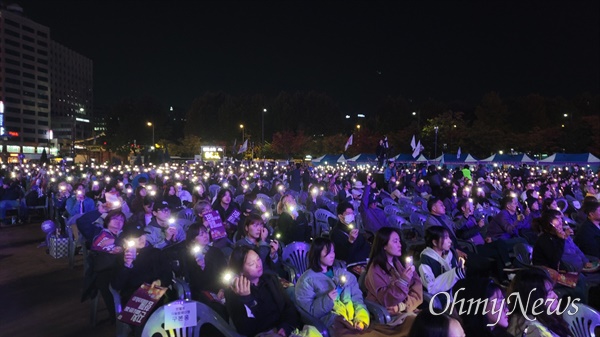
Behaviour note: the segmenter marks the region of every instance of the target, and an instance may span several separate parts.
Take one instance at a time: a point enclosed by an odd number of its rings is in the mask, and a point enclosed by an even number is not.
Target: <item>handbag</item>
[[[55,235],[49,237],[49,253],[53,258],[58,259],[68,256],[68,248],[69,242],[68,238],[64,237],[60,237]]]

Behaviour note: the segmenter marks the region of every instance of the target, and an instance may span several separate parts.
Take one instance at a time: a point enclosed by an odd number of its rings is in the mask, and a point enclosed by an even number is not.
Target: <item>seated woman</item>
[[[435,314],[428,310],[422,310],[416,317],[408,336],[411,337],[435,336],[452,337],[464,337],[466,336],[460,322],[456,319],[446,314]]]
[[[163,194],[163,200],[167,202],[172,210],[180,209],[182,207],[182,203],[181,199],[177,195],[177,191],[175,185],[171,183],[170,183],[165,186],[165,188]]]
[[[558,297],[554,291],[552,282],[543,270],[531,268],[523,270],[517,273],[508,290],[509,297],[516,295],[522,300],[511,301],[509,309],[511,313],[509,321],[508,332],[515,336],[547,336],[554,337],[573,336],[562,316],[557,313],[559,302]],[[571,306],[575,303],[566,303]],[[573,308],[567,308],[567,310],[573,310]]]
[[[279,248],[279,244],[277,240],[269,240],[269,231],[265,226],[261,216],[252,213],[246,217],[244,225],[240,228],[243,230],[244,236],[235,243],[235,247],[242,246],[247,246],[253,248],[258,253],[265,268],[281,276],[286,276],[282,266],[278,252]]]
[[[444,227],[438,226],[430,226],[425,233],[426,248],[421,252],[420,259],[419,273],[425,290],[435,298],[439,299],[443,308],[446,307],[447,296],[434,296],[441,292],[446,292],[451,295],[451,290],[458,280],[465,278],[466,274],[464,267],[464,261],[461,257],[458,261],[451,249],[452,243],[448,232]]]
[[[294,197],[289,194],[285,194],[278,203],[277,207],[277,211],[280,215],[277,224],[277,231],[281,236],[280,238],[283,243],[288,244],[295,241],[304,242],[310,242],[311,229],[308,223],[308,221],[304,213],[298,210],[298,206]]]
[[[536,227],[540,229],[542,233],[537,240],[532,253],[532,263],[550,268],[554,270],[563,270],[576,272],[580,273],[577,285],[574,289],[569,288],[564,289],[572,295],[581,298],[583,303],[587,303],[587,297],[586,282],[596,284],[600,283],[600,275],[592,274],[587,278],[581,273],[583,269],[593,267],[588,259],[572,240],[563,230],[562,212],[556,210],[548,209],[542,213],[542,217],[537,220],[538,222]]]
[[[299,314],[291,300],[282,287],[277,277],[269,273],[263,273],[263,266],[260,257],[254,250],[247,246],[238,246],[232,252],[229,263],[230,272],[236,276],[233,280],[230,288],[225,291],[226,304],[227,310],[238,332],[245,336],[288,336],[294,331],[302,326]]]
[[[456,296],[454,300],[456,304],[455,311],[462,320],[462,325],[467,336],[496,337],[513,337],[506,330],[508,326],[508,309],[506,305],[504,293],[501,287],[488,278],[472,277],[468,277],[457,282],[453,291]],[[468,305],[471,300],[480,301],[485,305],[477,308]],[[464,303],[462,308],[460,303]]]
[[[367,336],[382,336],[396,333],[391,328],[381,324],[370,328],[370,318],[363,299],[356,277],[342,268],[333,267],[335,256],[334,245],[330,239],[319,237],[312,242],[308,255],[309,269],[305,271],[296,284],[295,291],[297,305],[320,320],[333,331],[333,336],[352,336],[356,335]]]
[[[144,283],[150,284],[154,286],[168,287],[172,281],[172,273],[169,262],[163,255],[160,250],[146,244],[146,233],[144,229],[140,229],[132,226],[128,231],[122,234],[125,252],[123,258],[123,262],[117,269],[111,283],[112,288],[120,294],[122,306],[125,306],[128,301],[136,290]],[[133,329],[137,334],[142,332],[137,330],[142,328],[137,326]],[[162,303],[167,303],[165,295],[162,299]]]
[[[185,263],[184,270],[190,285],[191,294],[193,299],[205,303],[218,313],[227,321],[228,317],[225,308],[222,303],[224,300],[224,285],[218,276],[223,274],[226,269],[227,262],[225,257],[221,250],[212,246],[208,229],[202,224],[197,222],[191,225],[186,234],[186,241],[188,249],[185,253],[186,256],[181,260]]]
[[[367,299],[374,301],[387,308],[393,318],[391,325],[400,325],[402,331],[408,333],[415,315],[415,311],[422,302],[423,296],[423,287],[418,274],[412,264],[412,260],[407,261],[406,267],[402,265],[400,258],[402,251],[399,230],[391,227],[382,227],[376,233],[365,278],[365,286],[368,292]]]

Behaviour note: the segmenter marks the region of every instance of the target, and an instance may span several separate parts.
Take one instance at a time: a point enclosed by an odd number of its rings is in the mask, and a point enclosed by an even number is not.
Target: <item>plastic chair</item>
[[[267,210],[272,209],[273,199],[271,198],[267,195],[259,193],[258,195],[257,193],[255,204],[259,201],[265,206]]]
[[[316,235],[321,235],[326,232],[327,234],[330,231],[329,218],[332,218],[337,220],[337,217],[332,213],[326,210],[322,209],[319,209],[315,211],[316,224],[317,231]]]
[[[415,196],[412,200],[413,204],[418,208],[426,212],[428,212],[427,205],[427,200],[421,197]]]
[[[68,242],[68,254],[69,268],[74,269],[75,257],[76,243],[74,237],[71,226],[67,224],[67,219],[63,216],[58,217],[60,224],[61,222],[61,227],[65,227],[65,233],[67,234]]]
[[[569,204],[567,200],[563,198],[558,198],[560,199],[556,199],[556,203],[561,212],[564,214],[567,210],[569,206]]]
[[[389,206],[394,206],[398,207],[398,204],[393,200],[388,198],[384,198],[383,200],[382,198],[382,204],[384,207]]]
[[[239,206],[241,207],[243,202],[244,202],[244,197],[246,197],[242,194],[239,195],[234,198],[234,202]]]
[[[188,220],[192,222],[196,222],[197,218],[196,214],[194,214],[194,210],[190,208],[185,208],[178,213],[178,218]]]
[[[370,314],[371,318],[373,322],[381,324],[385,324],[391,321],[391,316],[386,308],[380,304],[374,301],[367,300],[366,297],[368,292],[365,286],[365,281],[366,273],[362,273],[358,279],[359,287],[362,292],[363,296],[363,300]]]
[[[531,267],[531,258],[533,249],[530,245],[523,243],[516,243],[513,247],[515,258],[515,264],[519,267]]]
[[[394,205],[388,205],[384,207],[384,213],[387,215],[385,216],[395,215],[399,215],[402,213],[398,207]]]
[[[387,223],[392,227],[403,229],[403,227],[408,227],[404,225],[409,225],[407,221],[407,220],[400,216],[395,214],[392,214],[387,216]],[[412,226],[408,226],[409,228]]]
[[[427,219],[427,217],[426,215],[415,212],[414,212],[410,214],[410,222],[413,226],[420,225],[421,227],[424,226],[425,223]]]
[[[595,337],[595,331],[596,327],[600,326],[600,314],[599,312],[584,304],[579,303],[577,304],[578,310],[574,315],[569,314],[569,311],[566,311],[561,315],[568,325],[574,337]]]
[[[221,188],[221,186],[219,185],[214,184],[209,186],[209,192],[211,196],[211,199],[216,197],[216,196]]]
[[[32,206],[26,205],[28,217],[27,221],[30,223],[31,221],[32,214],[31,210],[35,212],[41,210],[43,211],[43,215],[44,219],[48,218],[49,201],[50,197],[49,196],[45,196],[45,200],[44,205],[34,206]]]
[[[326,204],[326,206],[329,210],[332,213],[336,213],[337,206],[338,204],[332,201],[332,202]]]
[[[174,336],[183,337],[200,337],[200,333],[201,327],[205,324],[209,324],[215,327],[220,333],[226,337],[243,337],[236,332],[234,328],[223,320],[219,315],[206,305],[200,302],[179,300],[160,307],[149,317],[142,331],[142,337],[170,337]],[[177,303],[183,303],[181,302],[194,303],[196,306],[196,310],[197,322],[196,326],[191,327],[167,330],[164,329],[165,313],[165,307]]]
[[[309,243],[301,242],[292,242],[285,247],[282,252],[282,257],[283,263],[290,267],[292,272],[290,276],[292,282],[295,284],[297,280],[308,268],[308,258],[307,258],[310,247]]]

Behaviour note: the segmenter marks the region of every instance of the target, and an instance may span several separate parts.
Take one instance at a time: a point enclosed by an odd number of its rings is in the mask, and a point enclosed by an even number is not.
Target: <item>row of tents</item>
[[[510,164],[555,165],[585,165],[596,166],[600,165],[600,159],[590,153],[572,154],[560,153],[556,153],[540,160],[533,159],[526,154],[495,154],[487,158],[482,159],[478,159],[467,153],[468,154],[443,154],[436,158],[427,158],[422,154],[415,158],[410,154],[399,154],[388,159],[398,163],[426,163],[455,165],[466,164]],[[377,163],[377,158],[375,154],[360,154],[356,156],[347,158],[342,154],[328,154],[311,160],[313,166],[344,164],[373,164]]]

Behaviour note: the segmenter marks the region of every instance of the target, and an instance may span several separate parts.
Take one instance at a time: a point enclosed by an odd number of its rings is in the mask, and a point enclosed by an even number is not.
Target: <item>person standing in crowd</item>
[[[385,213],[382,209],[377,206],[377,195],[373,192],[376,188],[376,183],[371,176],[367,176],[367,185],[363,194],[361,202],[361,214],[363,222],[364,228],[370,231],[375,232],[379,229],[387,225],[387,221]]]

